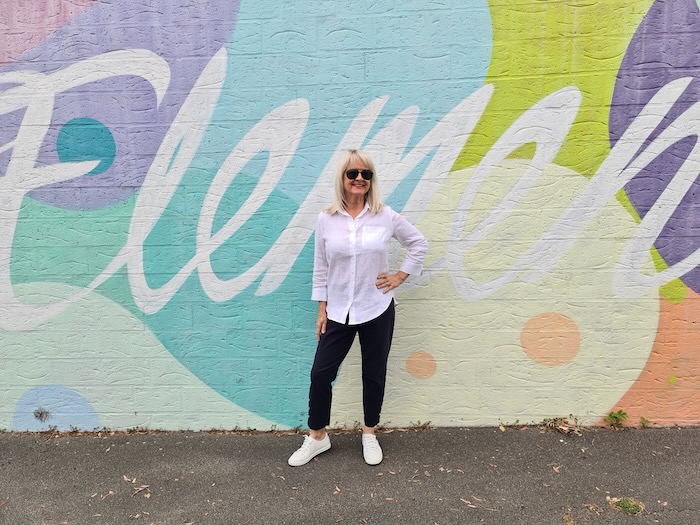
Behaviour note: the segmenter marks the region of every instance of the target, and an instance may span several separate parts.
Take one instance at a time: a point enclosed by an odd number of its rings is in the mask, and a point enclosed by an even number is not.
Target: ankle
[[[309,435],[314,439],[319,441],[324,439],[326,437],[327,433],[326,429],[324,428],[325,429],[314,430],[310,430]]]

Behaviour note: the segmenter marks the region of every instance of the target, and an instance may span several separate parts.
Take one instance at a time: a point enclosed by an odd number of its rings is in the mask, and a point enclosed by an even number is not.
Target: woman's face
[[[343,187],[346,201],[358,196],[365,197],[370,188],[371,180],[365,180],[360,174],[353,180],[349,179],[344,173],[343,178]],[[352,169],[365,170],[370,169],[359,159],[351,159],[351,160],[344,172]]]

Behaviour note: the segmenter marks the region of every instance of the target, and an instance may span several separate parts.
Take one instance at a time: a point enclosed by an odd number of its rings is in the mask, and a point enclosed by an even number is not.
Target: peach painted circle
[[[437,368],[437,364],[434,358],[430,353],[420,351],[412,353],[407,359],[405,363],[406,371],[412,376],[418,379],[427,379],[431,377],[435,374]]]
[[[527,321],[521,331],[521,345],[523,350],[530,359],[539,364],[550,366],[564,365],[574,359],[580,349],[580,333],[574,321],[562,314],[554,312],[547,312],[536,316]]]

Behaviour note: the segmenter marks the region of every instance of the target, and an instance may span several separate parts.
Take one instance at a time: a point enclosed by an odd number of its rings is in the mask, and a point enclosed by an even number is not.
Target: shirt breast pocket
[[[385,246],[386,238],[385,240],[386,229],[385,227],[371,226],[365,226],[362,230],[362,247],[368,251],[383,250]]]

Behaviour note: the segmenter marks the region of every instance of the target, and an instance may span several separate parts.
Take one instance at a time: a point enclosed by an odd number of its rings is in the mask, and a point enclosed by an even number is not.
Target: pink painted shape
[[[689,289],[686,299],[677,305],[660,298],[661,307],[657,337],[649,359],[637,380],[620,400],[609,410],[616,411],[621,409],[628,414],[627,426],[639,426],[642,416],[657,426],[686,425],[700,426],[700,333],[700,295]]]
[[[11,61],[35,46],[52,33],[64,25],[81,12],[95,4],[99,0],[2,0],[3,5],[0,11],[0,65]]]

